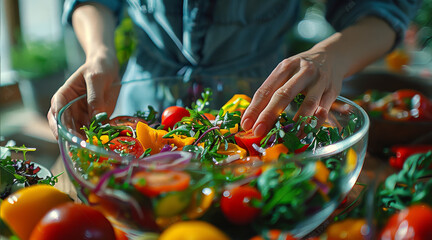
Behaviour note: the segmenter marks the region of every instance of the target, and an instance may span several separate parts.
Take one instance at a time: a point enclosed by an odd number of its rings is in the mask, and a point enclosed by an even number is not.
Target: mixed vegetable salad
[[[70,145],[69,155],[83,178],[93,184],[93,189],[82,189],[81,193],[90,205],[99,207],[115,221],[123,221],[142,230],[158,231],[178,221],[198,219],[216,223],[218,218],[226,225],[227,221],[234,226],[253,226],[257,232],[270,228],[289,230],[308,216],[318,212],[332,200],[338,199],[340,192],[339,187],[343,175],[353,171],[357,163],[357,153],[352,147],[334,156],[312,161],[289,161],[292,156],[307,151],[313,152],[317,149],[340,141],[353,134],[354,130],[361,124],[354,113],[345,128],[332,127],[328,125],[318,126],[316,117],[300,117],[295,121],[282,112],[273,128],[265,137],[255,137],[252,132],[242,130],[240,126],[240,118],[252,99],[245,95],[234,95],[219,111],[208,107],[212,97],[212,91],[206,88],[199,99],[189,107],[171,106],[162,111],[160,123],[157,112],[150,106],[148,111],[138,112],[132,116],[119,116],[111,119],[104,113],[96,115],[90,125],[81,127],[87,138],[88,144],[96,145],[108,150],[106,154],[98,154],[80,146]],[[120,191],[134,198],[120,197],[109,193]],[[113,206],[118,199],[131,202],[121,206]],[[134,206],[134,213],[120,211],[129,206]],[[299,95],[295,101],[300,105],[303,98]]]
[[[4,199],[12,193],[19,189],[40,183],[54,185],[58,180],[58,176],[51,176],[48,170],[42,170],[41,166],[26,159],[26,153],[29,152],[36,151],[36,149],[23,146],[15,146],[15,142],[11,141],[4,146],[0,146],[0,198]],[[15,158],[11,157],[13,151],[22,153],[23,159]]]
[[[393,92],[374,90],[368,90],[363,94],[355,99],[354,101],[365,109],[371,117],[381,118],[386,120],[395,121],[432,121],[432,100],[420,92],[412,89],[401,89]]]

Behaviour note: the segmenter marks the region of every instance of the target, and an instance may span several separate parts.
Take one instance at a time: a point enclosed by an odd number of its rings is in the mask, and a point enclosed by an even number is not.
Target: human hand
[[[279,115],[299,93],[305,94],[305,98],[295,117],[296,120],[299,116],[316,116],[319,121],[324,121],[327,117],[330,107],[340,93],[343,78],[344,78],[343,66],[337,63],[335,58],[325,51],[316,49],[312,49],[307,51],[283,60],[273,71],[259,88],[254,95],[250,105],[246,110],[241,121],[241,126],[246,130],[253,129],[255,136],[263,136],[269,131]]]
[[[111,88],[112,84],[119,83],[118,63],[115,54],[104,52],[103,51],[87,59],[83,65],[67,79],[63,86],[61,86],[51,99],[51,106],[47,115],[49,125],[56,138],[58,138],[57,125],[56,118],[59,112],[67,103],[80,96],[87,93],[87,105],[83,106],[77,106],[71,111],[79,117],[80,125],[88,124],[92,116],[100,112],[112,113],[114,109],[116,100],[119,92],[119,88]]]

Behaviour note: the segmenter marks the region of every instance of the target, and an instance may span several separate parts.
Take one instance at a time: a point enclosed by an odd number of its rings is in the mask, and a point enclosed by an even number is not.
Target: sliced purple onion
[[[180,169],[184,169],[191,160],[193,156],[193,154],[188,152],[179,151],[175,151],[173,152],[161,152],[157,154],[153,155],[150,156],[143,159],[139,162],[139,166],[142,167],[152,169],[173,169],[171,168]]]
[[[112,170],[107,172],[101,176],[98,183],[93,190],[96,193],[105,188],[108,183],[109,178],[114,175],[116,177],[120,177],[122,176],[129,171],[130,167],[129,165],[128,167],[124,168],[116,168]]]
[[[321,182],[317,179],[314,177],[313,176],[312,180],[323,193],[328,194],[330,190],[329,186]]]
[[[161,150],[160,152],[168,152],[172,151],[173,147],[171,145],[167,144],[165,144]]]
[[[289,123],[291,124],[288,124],[282,127],[282,129],[286,132],[292,129],[294,125],[294,123]]]
[[[220,127],[216,126],[214,127],[212,127],[207,130],[202,134],[201,135],[195,142],[194,145],[197,145],[202,138],[209,132],[213,130],[220,129]]]

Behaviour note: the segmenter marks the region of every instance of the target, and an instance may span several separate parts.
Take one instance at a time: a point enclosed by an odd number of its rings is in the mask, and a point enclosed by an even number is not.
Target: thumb
[[[96,75],[97,76],[92,76],[92,79],[86,79],[87,96],[88,112],[91,117],[95,116],[98,113],[106,111],[105,102],[105,88],[104,84],[105,84],[104,80],[102,76]]]

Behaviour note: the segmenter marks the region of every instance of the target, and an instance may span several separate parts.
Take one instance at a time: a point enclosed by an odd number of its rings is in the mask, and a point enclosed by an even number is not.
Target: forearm
[[[72,17],[72,22],[74,30],[81,45],[82,46],[87,58],[88,58],[102,54],[115,55],[114,37],[115,23],[115,18],[112,12],[106,7],[100,4],[94,3],[81,5],[74,10]]]
[[[368,17],[361,20],[356,24],[332,35],[327,39],[314,46],[311,50],[313,52],[328,52],[331,61],[342,71],[342,75],[346,77],[351,75],[356,72],[361,70],[369,64],[381,57],[391,49],[395,41],[396,35],[392,28],[383,20],[375,17]]]

